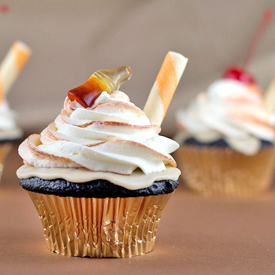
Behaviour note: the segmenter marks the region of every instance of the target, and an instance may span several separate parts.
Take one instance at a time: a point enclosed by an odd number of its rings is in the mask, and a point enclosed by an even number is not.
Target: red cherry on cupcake
[[[245,69],[248,65],[252,58],[255,52],[257,44],[262,36],[264,31],[271,20],[273,16],[273,11],[271,10],[266,10],[264,14],[264,16],[257,29],[253,37],[249,47],[242,67],[240,67],[234,66],[227,69],[223,75],[223,78],[230,79],[234,79],[247,84],[254,84],[255,82],[255,78],[246,70]]]
[[[230,79],[234,79],[247,84],[254,84],[255,82],[255,78],[248,72],[238,67],[234,66],[235,67],[231,67],[226,70],[223,76],[223,78]]]

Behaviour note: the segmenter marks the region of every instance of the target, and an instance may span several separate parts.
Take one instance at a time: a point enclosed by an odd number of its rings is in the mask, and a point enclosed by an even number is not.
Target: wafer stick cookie
[[[265,94],[264,100],[267,111],[270,114],[274,112],[275,110],[275,77],[270,84]]]
[[[166,56],[148,98],[144,108],[144,111],[152,124],[160,126],[162,122],[170,103],[174,93],[178,85],[180,79],[186,66],[188,59],[178,53],[172,52],[170,51]]]
[[[30,49],[27,45],[20,41],[16,41],[12,46],[3,60],[0,67],[0,100],[4,98],[4,97],[9,91],[11,87],[14,83],[31,54],[31,50]]]

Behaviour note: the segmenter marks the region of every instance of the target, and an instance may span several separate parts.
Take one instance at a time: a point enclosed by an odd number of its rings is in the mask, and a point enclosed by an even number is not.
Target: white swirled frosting
[[[110,94],[104,92],[100,95],[91,108],[84,108],[75,101],[71,102],[68,98],[65,99],[64,106],[60,114],[40,135],[36,134],[30,136],[19,146],[19,154],[24,160],[25,166],[32,167],[30,171],[43,172],[35,175],[44,177],[46,167],[51,174],[61,170],[61,177],[67,179],[71,177],[63,174],[70,170],[62,168],[75,168],[78,174],[78,180],[74,176],[74,181],[83,182],[89,179],[102,178],[102,172],[108,175],[108,180],[114,178],[113,183],[127,187],[119,179],[119,177],[131,179],[131,175],[141,174],[145,177],[151,175],[151,180],[144,185],[141,181],[140,184],[135,183],[135,189],[149,187],[154,181],[153,173],[159,179],[162,173],[168,179],[177,180],[180,173],[170,153],[177,149],[178,145],[175,141],[159,135],[160,127],[156,125],[151,125],[149,120],[143,111],[131,103],[127,95],[120,91],[115,91]],[[25,178],[31,175],[25,172],[27,167],[18,170],[17,174],[19,178]],[[86,171],[84,176],[80,173],[83,169]],[[167,166],[172,173],[167,173]],[[131,189],[128,183],[127,188]]]
[[[17,125],[15,121],[15,115],[13,111],[10,108],[6,100],[4,100],[0,102],[0,140],[12,140],[20,138],[22,135],[22,131]]]
[[[222,79],[216,81],[210,85],[206,92],[199,93],[195,99],[191,103],[186,110],[179,110],[176,114],[176,118],[178,125],[181,130],[175,138],[179,143],[189,137],[193,137],[199,141],[205,143],[209,143],[220,139],[224,139],[232,149],[247,155],[252,155],[257,153],[261,147],[261,140],[273,142],[275,136],[274,127],[272,127],[268,114],[264,106],[263,98],[263,94],[257,85],[248,85],[236,80],[230,79]]]

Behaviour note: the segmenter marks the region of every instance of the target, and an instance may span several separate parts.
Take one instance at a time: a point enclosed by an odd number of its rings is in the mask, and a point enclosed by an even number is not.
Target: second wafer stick
[[[31,49],[24,43],[20,41],[16,41],[12,46],[5,57],[1,64],[0,69],[0,99],[4,98],[5,97],[16,80],[25,64],[28,60],[31,54]]]
[[[264,103],[265,101],[265,106],[269,115],[273,113],[275,110],[275,77],[270,84],[266,92],[265,91]]]

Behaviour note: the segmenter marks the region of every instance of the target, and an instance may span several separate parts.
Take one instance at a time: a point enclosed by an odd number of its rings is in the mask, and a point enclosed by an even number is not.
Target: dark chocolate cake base
[[[21,138],[18,138],[14,139],[4,139],[0,140],[0,144],[9,143],[15,143],[21,140]]]
[[[75,183],[67,181],[63,179],[46,180],[36,177],[25,179],[19,179],[20,185],[25,189],[33,192],[51,195],[56,195],[62,197],[71,197],[102,198],[131,197],[146,196],[167,194],[173,192],[178,186],[178,181],[167,180],[157,181],[147,188],[140,189],[136,190],[129,190],[125,188],[111,183],[111,182],[104,180],[96,180],[84,183]]]
[[[182,143],[185,145],[192,145],[200,147],[209,146],[207,147],[212,147],[225,148],[230,147],[228,143],[223,139],[220,139],[212,142],[206,143],[201,142],[194,138],[188,138]],[[265,148],[267,147],[274,146],[272,142],[267,141],[263,140],[261,140],[261,148]]]

